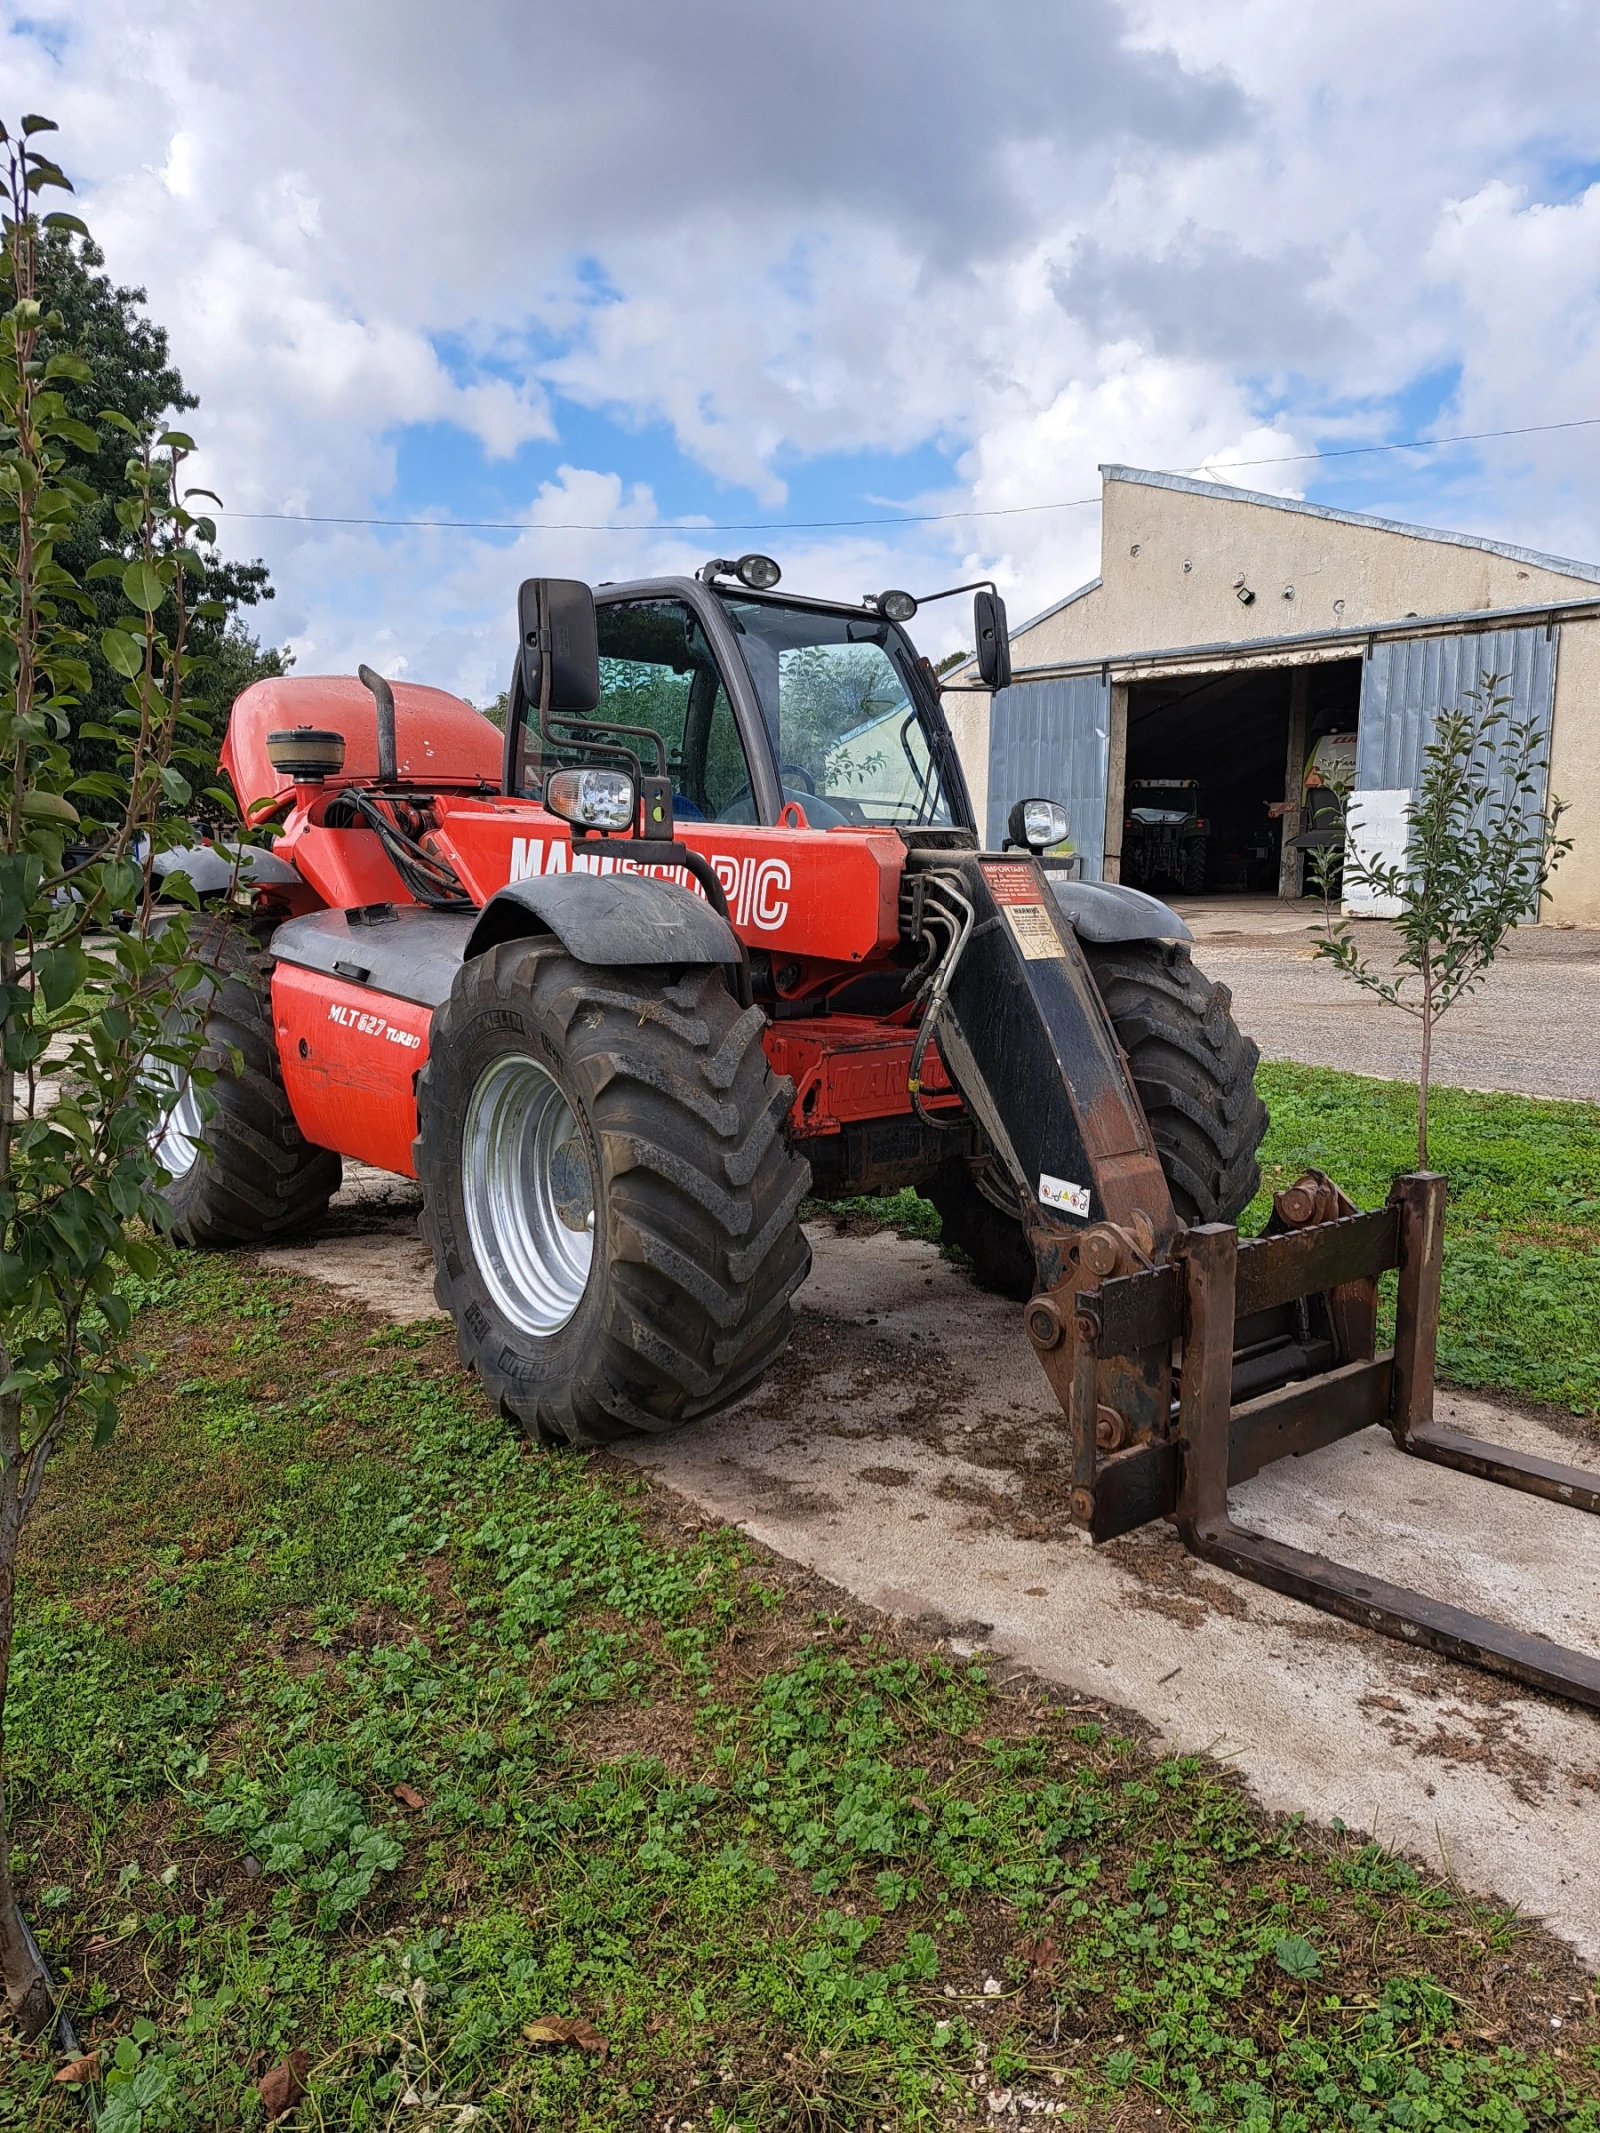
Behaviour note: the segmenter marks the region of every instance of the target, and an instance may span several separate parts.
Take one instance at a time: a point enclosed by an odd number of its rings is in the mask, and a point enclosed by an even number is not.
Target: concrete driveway
[[[1232,988],[1238,1024],[1259,1043],[1264,1058],[1331,1067],[1389,1079],[1415,1079],[1419,1035],[1415,1021],[1356,986],[1316,953],[1321,931],[1321,905],[1263,897],[1217,896],[1176,902],[1195,936],[1194,959],[1205,972]],[[1600,1102],[1600,930],[1542,926],[1520,928],[1481,988],[1449,1011],[1435,1034],[1434,1080],[1443,1085]],[[1364,955],[1384,970],[1394,967],[1395,929],[1382,921],[1358,921],[1354,935]]]

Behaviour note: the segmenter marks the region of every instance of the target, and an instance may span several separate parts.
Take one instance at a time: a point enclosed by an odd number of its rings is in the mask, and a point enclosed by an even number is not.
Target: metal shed
[[[1355,792],[1388,799],[1391,816],[1414,787],[1439,713],[1494,675],[1512,718],[1531,720],[1545,745],[1546,786],[1569,804],[1576,849],[1557,874],[1551,915],[1570,923],[1600,924],[1600,568],[1485,541],[1181,478],[1106,468],[1101,577],[1012,633],[1014,684],[975,716],[976,698],[956,698],[964,759],[990,843],[998,843],[1013,801],[1036,793],[1065,803],[1086,879],[1123,878],[1124,779],[1138,770],[1142,707],[1186,697],[1214,708],[1239,692],[1226,677],[1249,677],[1258,694],[1278,688],[1279,753],[1246,800],[1264,820],[1298,807],[1309,744],[1335,677],[1356,734]],[[1279,892],[1300,892],[1284,833]]]

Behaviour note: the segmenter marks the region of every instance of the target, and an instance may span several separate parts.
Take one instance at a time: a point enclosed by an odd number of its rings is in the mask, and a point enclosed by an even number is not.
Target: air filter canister
[[[272,732],[267,735],[267,754],[274,769],[300,783],[319,782],[342,769],[345,758],[345,739],[339,732],[303,726],[291,730]]]

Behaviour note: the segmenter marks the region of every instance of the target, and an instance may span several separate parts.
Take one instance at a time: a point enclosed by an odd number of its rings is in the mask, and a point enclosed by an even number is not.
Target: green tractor
[[[1176,778],[1142,778],[1129,781],[1123,833],[1122,879],[1142,889],[1159,880],[1188,893],[1198,893],[1205,888],[1210,824],[1200,813],[1200,788],[1197,780]]]

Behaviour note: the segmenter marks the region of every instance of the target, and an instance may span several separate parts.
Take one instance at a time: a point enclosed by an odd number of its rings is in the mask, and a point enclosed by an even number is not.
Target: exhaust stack
[[[365,664],[358,667],[358,678],[373,694],[376,706],[377,734],[378,782],[382,785],[392,784],[397,778],[395,711],[392,690],[388,681]]]

